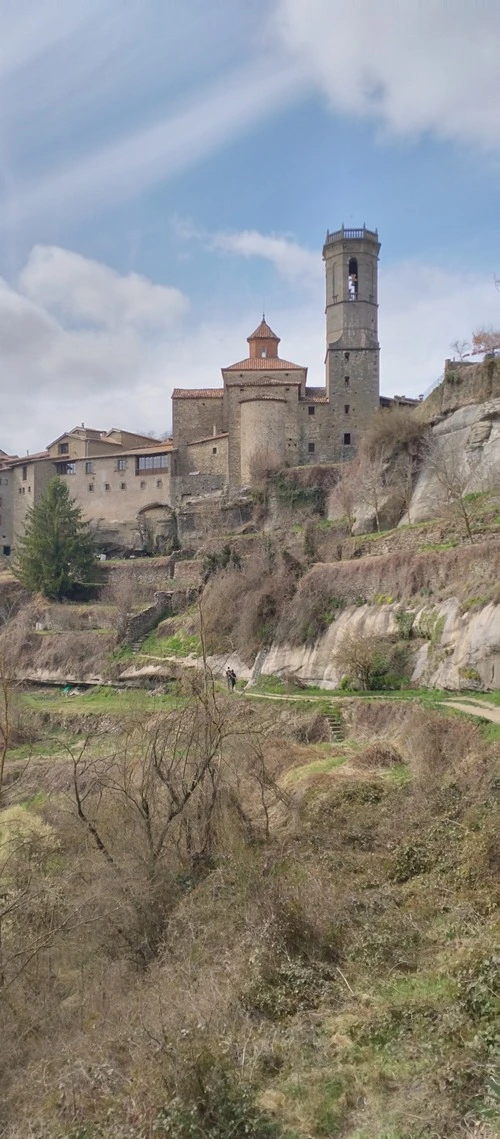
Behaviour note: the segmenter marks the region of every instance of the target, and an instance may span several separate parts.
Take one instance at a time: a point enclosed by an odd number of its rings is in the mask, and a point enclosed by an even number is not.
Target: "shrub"
[[[271,1139],[279,1134],[280,1129],[272,1119],[257,1106],[255,1091],[221,1059],[209,1051],[200,1054],[182,1070],[178,1088],[169,1103],[158,1115],[153,1126],[154,1133],[175,1139],[244,1139]]]
[[[366,690],[379,687],[387,674],[389,662],[387,643],[380,638],[360,632],[352,631],[346,631],[343,636],[334,655],[333,659],[335,666],[341,674],[354,678],[361,689]]]
[[[227,543],[221,550],[206,554],[203,559],[202,566],[202,580],[205,583],[214,575],[228,568],[241,569],[241,559],[237,551]]]
[[[423,443],[427,433],[427,427],[419,415],[419,409],[412,409],[400,407],[394,407],[387,409],[382,409],[373,416],[362,440],[361,451],[372,459],[381,452],[387,458],[405,450],[417,454]]]

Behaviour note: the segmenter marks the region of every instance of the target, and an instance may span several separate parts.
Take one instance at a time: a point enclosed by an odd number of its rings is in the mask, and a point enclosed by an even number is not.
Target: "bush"
[[[382,409],[373,416],[362,440],[361,451],[371,459],[381,452],[387,459],[403,451],[415,454],[418,453],[427,435],[427,426],[422,420],[419,413],[420,409],[412,409],[400,407],[395,407],[387,409]]]
[[[202,580],[205,584],[214,575],[228,568],[241,569],[241,559],[237,551],[227,543],[221,550],[206,554],[203,559],[202,566]]]
[[[280,1129],[272,1119],[258,1108],[254,1089],[231,1070],[227,1064],[208,1050],[200,1054],[183,1070],[176,1093],[168,1104],[158,1115],[153,1126],[154,1134],[167,1136],[171,1139],[270,1139],[279,1135]]]

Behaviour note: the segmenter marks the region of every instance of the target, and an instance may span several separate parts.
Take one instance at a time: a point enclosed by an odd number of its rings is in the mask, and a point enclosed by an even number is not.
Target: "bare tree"
[[[264,445],[256,448],[250,458],[249,467],[250,479],[252,484],[259,485],[266,482],[269,477],[278,470],[281,464],[277,453],[269,445]]]
[[[117,633],[120,640],[126,635],[130,619],[133,613],[138,596],[137,585],[134,576],[125,570],[121,570],[116,573],[112,573],[111,579],[103,592],[103,600],[111,606],[111,622]]]
[[[68,745],[72,765],[73,813],[108,878],[108,895],[116,898],[116,904],[107,906],[105,920],[140,964],[146,966],[158,950],[169,914],[177,900],[182,875],[195,874],[210,865],[216,851],[224,814],[232,813],[247,838],[253,838],[256,824],[245,809],[239,787],[242,779],[254,781],[264,814],[263,827],[267,833],[270,797],[280,798],[279,791],[265,764],[259,731],[252,731],[242,717],[237,702],[220,694],[208,668],[204,668],[193,677],[188,690],[182,692],[176,708],[155,717],[145,731],[144,722],[133,724],[124,735],[117,750],[104,757],[87,742],[75,749]],[[116,921],[112,913],[128,914],[127,920]]]
[[[457,339],[450,344],[451,348],[461,361],[471,354],[471,343],[463,339]]]
[[[480,456],[475,452],[465,452],[462,439],[456,436],[451,435],[432,438],[427,445],[426,456],[426,465],[433,477],[440,491],[442,508],[448,511],[463,524],[468,541],[472,543],[473,539],[471,526],[472,514],[467,495],[468,490],[480,463]]]
[[[380,638],[353,630],[345,632],[333,657],[335,666],[341,674],[355,680],[363,690],[369,690],[372,686],[375,677],[383,675],[387,668],[387,646]]]
[[[472,337],[472,346],[473,354],[488,353],[500,350],[500,330],[482,328],[475,331]]]
[[[374,453],[371,457],[367,454],[362,457],[359,470],[360,500],[366,504],[373,512],[377,531],[381,529],[380,520],[380,514],[386,486],[386,463],[381,452]]]
[[[334,511],[341,513],[345,517],[350,535],[352,534],[355,521],[356,504],[360,502],[360,459],[356,458],[343,464],[340,478],[331,493],[331,505]]]

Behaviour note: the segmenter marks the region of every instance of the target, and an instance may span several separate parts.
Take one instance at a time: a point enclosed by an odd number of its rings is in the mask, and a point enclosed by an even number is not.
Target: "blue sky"
[[[378,227],[382,244],[380,268],[380,325],[383,391],[420,394],[439,376],[453,340],[468,339],[477,325],[499,325],[500,299],[493,280],[500,272],[500,5],[489,0],[297,0],[111,0],[0,0],[0,376],[3,404],[1,447],[10,451],[36,450],[76,422],[163,432],[169,427],[171,387],[218,384],[221,367],[245,355],[245,339],[260,319],[262,308],[281,338],[283,355],[309,366],[311,383],[323,382],[324,334],[322,245],[326,229],[344,224]]]

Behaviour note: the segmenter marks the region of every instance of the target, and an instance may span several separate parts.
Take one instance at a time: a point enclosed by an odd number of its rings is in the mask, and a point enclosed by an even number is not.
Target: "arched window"
[[[356,258],[350,258],[348,266],[348,286],[349,300],[353,301],[357,300],[358,294],[358,266]]]

